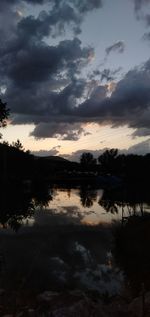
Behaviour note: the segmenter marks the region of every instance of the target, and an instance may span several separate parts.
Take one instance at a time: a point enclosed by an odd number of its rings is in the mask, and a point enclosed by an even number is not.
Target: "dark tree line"
[[[135,179],[142,180],[148,180],[150,176],[150,153],[149,153],[145,155],[127,154],[128,155],[123,154],[119,154],[118,149],[112,149],[104,151],[98,158],[99,159],[95,159],[92,153],[83,153],[81,156],[80,160],[80,164],[81,168],[85,171],[94,171],[101,175],[114,175],[122,177],[128,180],[132,179],[137,180]]]

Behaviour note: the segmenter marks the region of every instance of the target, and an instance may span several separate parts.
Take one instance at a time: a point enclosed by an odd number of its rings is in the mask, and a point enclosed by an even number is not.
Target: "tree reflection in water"
[[[150,252],[149,254],[150,237],[149,233],[150,227],[150,215],[146,213],[143,217],[132,215],[128,220],[123,226],[116,228],[114,236],[115,240],[114,254],[117,265],[123,270],[126,277],[128,287],[130,287],[135,296],[138,295],[142,288],[142,284],[148,292],[150,289]]]
[[[117,189],[106,189],[103,196],[99,201],[99,205],[103,207],[107,213],[117,214],[120,210],[122,214],[122,220],[123,220],[133,215],[139,214],[139,212],[142,216],[144,215],[144,211],[147,206],[148,209],[150,205],[150,201],[149,188],[143,184],[139,185],[133,184],[134,185],[129,185],[125,187]]]
[[[133,185],[135,186],[129,186],[123,190],[113,192],[105,193],[104,197],[107,201],[108,197],[112,204],[113,207],[115,203],[118,209],[120,206],[122,209],[122,225],[118,226],[114,232],[114,254],[117,265],[122,269],[125,275],[128,285],[134,293],[134,295],[138,295],[142,288],[143,283],[146,290],[150,290],[150,273],[149,269],[150,265],[150,255],[148,251],[149,250],[150,240],[149,229],[150,231],[150,215],[147,211],[150,206],[150,201],[149,188],[143,184]],[[128,212],[127,217],[124,217],[124,213],[125,207]]]
[[[13,183],[14,184],[6,183],[1,183],[0,188],[0,223],[3,228],[11,227],[15,232],[19,229],[21,225],[23,220],[31,217],[34,213],[35,207],[43,205],[47,205],[52,198],[52,197],[49,193],[49,187],[45,184],[27,184],[23,182]]]
[[[87,255],[91,254],[92,258],[90,273],[91,274],[94,266],[99,269],[99,263],[106,264],[106,256],[112,248],[112,235],[110,228],[106,228],[105,225],[95,226],[82,225],[81,221],[88,210],[85,210],[81,213],[79,206],[67,206],[67,203],[59,212],[59,208],[56,210],[51,209],[51,213],[41,211],[46,220],[41,223],[41,217],[38,217],[38,211],[35,215],[35,221],[32,228],[27,228],[9,236],[5,233],[1,234],[1,248],[7,251],[7,263],[9,271],[9,276],[7,270],[7,283],[13,285],[21,283],[22,276],[31,276],[26,281],[26,287],[32,286],[39,289],[39,283],[42,290],[46,285],[55,286],[57,278],[66,276],[66,282],[63,282],[58,279],[58,287],[68,287],[72,286],[72,278],[76,271],[79,273],[85,272],[86,266],[84,262],[85,255],[78,251],[87,251]],[[149,274],[150,258],[148,250],[150,241],[149,234],[150,219],[144,222],[145,217],[138,217],[136,222],[133,221],[137,210],[137,205],[143,216],[146,204],[150,204],[150,198],[148,190],[142,184],[141,188],[134,185],[123,189],[105,190],[104,194],[99,203],[107,213],[115,213],[120,212],[120,208],[128,210],[128,219],[116,232],[114,253],[116,262],[125,273],[129,281],[134,286],[138,280],[138,286],[140,289],[140,283],[147,279],[146,288],[150,287],[149,282],[150,278]],[[49,203],[53,198],[55,193],[54,189],[50,191],[50,187],[45,183],[41,183],[30,184],[29,189],[22,182],[11,185],[9,184],[1,185],[0,214],[0,221],[3,227],[10,227],[17,232],[24,219],[33,216],[37,208],[42,206],[49,207]],[[98,199],[98,190],[95,188],[83,187],[79,188],[80,201],[83,207],[89,208],[87,213],[91,213],[91,208]],[[68,191],[68,200],[72,198],[70,188]],[[74,217],[75,221],[71,224],[70,219]],[[76,287],[76,279],[74,276],[74,282]],[[32,263],[32,272],[29,264]],[[65,275],[62,276],[62,269]]]
[[[44,206],[47,208],[55,193],[55,189],[50,188],[49,185],[44,182],[36,182],[32,184],[25,183],[20,181],[20,182],[12,184],[9,183],[0,185],[0,197],[1,195],[0,204],[0,222],[3,227],[9,226],[16,231],[18,230],[23,220],[32,216],[37,208]],[[127,218],[140,212],[142,216],[144,213],[145,207],[150,205],[150,197],[148,189],[142,185],[143,186],[135,186],[135,183],[133,186],[129,186],[122,188],[118,189],[105,189],[102,199],[100,198],[98,202],[98,190],[99,189],[89,186],[80,186],[78,194],[80,197],[80,201],[81,205],[85,208],[89,208],[89,212],[93,212],[94,208],[93,204],[97,203],[104,209],[106,213],[118,214],[122,213],[122,221]],[[71,206],[69,210],[66,207],[66,216],[69,215],[69,217],[74,216],[81,218],[81,210],[75,211],[81,206]],[[71,188],[68,191],[68,200],[71,199]],[[84,214],[82,217],[87,214],[84,209]],[[91,206],[93,210],[91,211]],[[59,209],[57,212],[59,213]]]
[[[94,201],[96,201],[97,197],[97,191],[91,188],[84,186],[83,185],[80,189],[79,193],[80,197],[80,200],[83,207],[87,207],[89,208],[93,206]]]

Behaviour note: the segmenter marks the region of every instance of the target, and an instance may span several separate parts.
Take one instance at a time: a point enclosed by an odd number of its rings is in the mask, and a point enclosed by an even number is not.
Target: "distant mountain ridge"
[[[70,164],[70,161],[62,157],[58,156],[41,156],[33,155],[37,158],[47,160],[56,161],[65,162],[69,162]]]

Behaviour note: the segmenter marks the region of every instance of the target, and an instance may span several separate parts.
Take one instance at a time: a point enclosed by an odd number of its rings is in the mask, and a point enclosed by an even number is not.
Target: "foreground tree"
[[[7,125],[7,121],[9,114],[9,109],[7,109],[7,103],[3,103],[1,99],[0,100],[0,127],[5,127]],[[2,135],[0,133],[0,139]]]
[[[12,146],[21,151],[24,151],[24,148],[22,144],[18,138],[17,141],[12,143]]]

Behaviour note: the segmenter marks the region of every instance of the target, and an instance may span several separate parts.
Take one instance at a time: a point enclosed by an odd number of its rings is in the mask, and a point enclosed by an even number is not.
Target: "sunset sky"
[[[19,138],[25,148],[38,155],[61,155],[75,159],[80,156],[83,151],[89,151],[96,155],[106,148],[118,148],[123,151],[142,154],[150,152],[150,0],[4,0],[0,0],[0,30],[1,34],[0,57],[0,87],[1,99],[6,102],[11,113],[7,128],[2,130],[3,140],[14,141]]]

